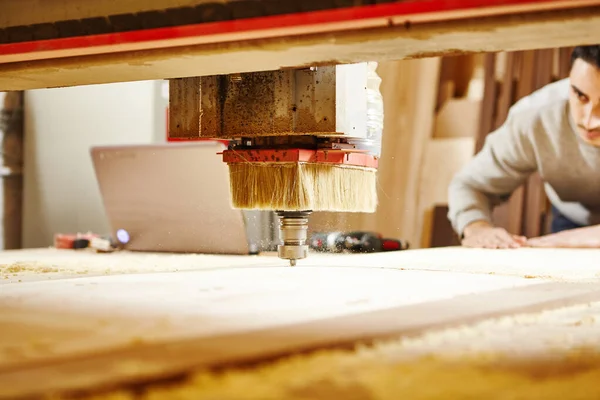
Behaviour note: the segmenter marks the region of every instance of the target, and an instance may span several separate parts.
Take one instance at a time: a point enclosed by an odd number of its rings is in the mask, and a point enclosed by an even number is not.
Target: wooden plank
[[[314,315],[315,309],[308,307],[311,318],[277,323],[247,325],[247,329],[241,329],[238,321],[225,311],[237,304],[256,308],[256,304],[273,304],[272,296],[289,301],[290,297],[268,285],[273,294],[256,303],[257,297],[240,297],[241,302],[223,306],[223,300],[217,295],[198,295],[198,285],[209,288],[211,279],[195,278],[189,274],[147,275],[142,278],[112,277],[80,279],[66,285],[60,282],[21,285],[3,291],[2,336],[11,340],[1,342],[14,348],[26,336],[36,344],[32,352],[19,362],[5,363],[0,369],[0,399],[39,395],[51,391],[97,388],[169,377],[197,367],[218,367],[259,361],[314,349],[338,347],[378,339],[412,335],[428,330],[467,324],[483,319],[539,311],[600,300],[600,286],[596,284],[572,283],[530,283],[511,288],[513,281],[504,282],[505,289],[494,289],[471,286],[465,294],[447,297],[451,275],[421,272],[419,276],[430,284],[446,288],[446,294],[435,293],[434,300],[422,300],[413,305],[377,306],[366,312],[356,311],[320,319]],[[397,293],[406,292],[412,283],[409,271],[394,271],[399,280],[390,281],[388,275],[370,269],[371,284],[382,285],[372,280],[375,271]],[[207,318],[193,317],[214,308],[225,320],[233,322],[233,329],[221,328],[207,334]],[[315,291],[314,271],[287,268],[272,270],[275,275],[287,271],[295,276],[294,283],[303,273],[307,280],[305,290]],[[498,286],[501,277],[464,275],[461,281],[479,285],[486,280]],[[81,338],[97,340],[92,353],[81,352]],[[354,280],[364,280],[349,269],[334,272],[336,279],[353,275]],[[126,339],[124,346],[114,346],[114,331]],[[233,274],[221,283],[226,290],[234,285]],[[320,297],[302,297],[300,291],[294,298],[316,302]],[[42,339],[62,341],[62,346],[50,346]],[[179,322],[180,334],[173,334],[173,318]],[[98,318],[104,316],[106,329],[99,328]],[[51,306],[56,302],[69,305],[60,310]],[[164,302],[148,302],[156,296],[163,298]],[[181,306],[186,301],[196,304],[191,308]],[[246,315],[245,324],[257,316]],[[209,309],[207,304],[206,300],[212,297],[213,302]],[[171,321],[159,323],[167,314]],[[163,297],[170,291],[178,296]],[[259,276],[261,269],[249,273]],[[64,351],[71,348],[69,358]],[[38,349],[54,350],[49,353]]]
[[[522,234],[528,237],[536,237],[541,235],[543,231],[543,218],[546,211],[546,197],[542,180],[539,174],[535,172],[528,180],[526,184],[526,188]],[[523,89],[529,94],[552,82],[553,51],[550,49],[534,51],[534,65],[531,72],[532,72],[531,86]]]
[[[524,212],[522,232],[524,236],[532,238],[542,235],[544,227],[543,224],[545,220],[544,216],[547,211],[546,208],[546,196],[544,190],[543,182],[537,172],[528,179],[526,187],[523,214]]]
[[[508,115],[509,110],[515,99],[515,78],[516,66],[520,61],[521,53],[510,52],[506,54],[504,60],[504,65],[502,69],[504,73],[502,84],[500,90],[500,95],[497,104],[497,109],[494,115],[495,120],[492,125],[492,129],[487,134],[500,127],[505,121]],[[496,207],[493,212],[493,220],[496,225],[516,234],[520,233],[521,225],[521,205],[523,201],[523,188],[518,188],[510,197],[508,201]],[[519,210],[516,214],[513,210]]]
[[[419,173],[419,185],[417,193],[417,213],[421,216],[432,215],[431,213],[437,204],[446,204],[448,199],[448,186],[457,172],[472,159],[473,137],[463,138],[429,139],[426,143],[421,169]],[[424,219],[420,224],[422,228],[419,232],[421,240],[421,247],[427,247],[430,241],[429,237],[436,234],[428,231],[433,226]],[[440,169],[441,164],[444,168]]]
[[[488,274],[514,276],[534,278],[538,277],[551,280],[566,281],[598,282],[598,274],[595,268],[596,260],[600,253],[600,249],[550,249],[522,248],[515,251],[511,250],[482,249],[457,247],[430,249],[419,249],[407,251],[374,254],[369,256],[359,256],[328,260],[328,265],[358,266],[367,264],[387,268],[403,268],[409,270],[425,270],[442,271],[456,273],[460,272],[480,274]]]
[[[450,138],[476,138],[478,135],[478,127],[480,119],[480,113],[482,110],[482,101],[478,99],[462,98],[455,98],[446,101],[436,115],[434,133],[433,137],[437,139]]]
[[[572,47],[568,47],[566,48],[561,48],[559,52],[559,63],[558,78],[560,79],[568,77],[570,72],[571,66],[571,59]]]
[[[165,45],[144,50],[119,52],[109,45],[101,55],[73,56],[36,61],[7,63],[0,66],[0,90],[16,90],[101,83],[214,75],[336,63],[394,60],[462,52],[534,49],[598,43],[600,39],[597,33],[588,27],[600,24],[600,5],[583,9],[542,13],[475,18],[457,21],[424,22],[405,25],[406,17],[399,18],[396,25],[385,19],[385,27],[353,29],[351,26],[325,34],[311,34],[304,31],[299,35],[256,40],[239,37],[231,42],[217,44]]]
[[[486,136],[494,130],[494,125],[497,100],[498,85],[496,81],[496,76],[495,72],[496,64],[496,57],[495,53],[488,53],[490,54],[485,54],[483,66],[484,70],[484,90],[479,121],[478,132],[475,143],[475,153],[478,153],[484,145]]]
[[[503,121],[498,121],[498,124],[504,123],[510,109],[514,103],[523,97],[531,93],[530,87],[533,80],[534,70],[534,53],[531,51],[523,51],[515,54],[512,63],[509,55],[507,62],[506,72],[508,76],[516,77],[516,85],[507,98],[502,102],[503,106],[501,111],[504,115]],[[526,200],[525,185],[520,185],[511,195],[507,203],[503,204],[497,214],[502,216],[502,226],[510,233],[519,235],[523,235],[523,222],[524,218],[523,211]],[[503,115],[499,112],[498,116]]]
[[[448,206],[444,205],[436,205],[432,212],[432,233],[428,247],[434,248],[439,247],[460,246],[460,241],[448,219]]]
[[[521,61],[522,53],[518,52],[510,52],[506,54],[503,81],[501,86],[500,97],[498,101],[498,109],[496,114],[496,118],[494,122],[493,129],[496,129],[503,125],[506,120],[510,108],[515,101],[516,74],[518,65]]]
[[[418,212],[419,191],[421,184],[421,175],[413,171],[421,171],[428,141],[432,138],[436,97],[441,58],[433,58],[388,64],[381,74],[384,84],[382,88],[384,100],[384,114],[388,116],[385,123],[382,147],[383,156],[379,168],[379,206],[374,229],[389,237],[395,237],[408,240],[412,248],[418,247],[421,243],[423,220],[423,214]]]
[[[475,55],[471,54],[456,56],[448,56],[443,58],[441,67],[439,83],[440,89],[436,105],[436,112],[440,110],[443,106],[445,102],[453,98],[463,98],[467,96],[467,91],[473,75],[476,62]]]
[[[536,58],[536,64],[535,68],[537,72],[534,76],[533,90],[537,90],[540,89],[553,81],[553,67],[552,69],[554,52],[553,49],[545,49],[541,50],[535,50]]]

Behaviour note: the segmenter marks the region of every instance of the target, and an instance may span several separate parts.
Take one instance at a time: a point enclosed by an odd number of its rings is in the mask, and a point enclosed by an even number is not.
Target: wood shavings
[[[250,370],[233,370],[217,374],[199,373],[192,376],[183,383],[159,385],[147,388],[141,393],[123,391],[86,397],[88,400],[105,399],[117,400],[126,399],[146,400],[171,399],[186,400],[217,399],[221,400],[236,399],[240,400],[251,399],[272,400],[279,399],[301,400],[316,399],[397,399],[401,398],[420,399],[455,399],[474,398],[497,399],[517,399],[538,398],[549,399],[598,398],[600,394],[600,357],[596,354],[581,351],[562,354],[539,362],[513,361],[487,355],[462,358],[441,358],[425,357],[408,362],[390,362],[349,352],[323,352],[307,357],[292,357],[277,363]]]
[[[230,256],[203,254],[135,253],[124,251],[113,253],[99,254],[92,252],[48,248],[40,249],[11,250],[0,253],[0,284],[16,283],[21,277],[25,283],[37,280],[74,278],[80,276],[116,275],[155,272],[170,272],[211,269],[222,267],[247,267],[255,265],[277,265],[282,263],[277,257]]]
[[[580,320],[575,323],[576,326],[587,325],[593,325],[596,321],[597,320],[593,317],[591,316],[587,316]]]
[[[0,265],[0,273],[18,273],[22,272],[45,273],[58,272],[61,270],[59,268],[51,267],[43,264],[32,262],[17,262],[12,264],[4,265]]]
[[[176,383],[147,385],[142,392],[121,390],[84,397],[87,400],[142,400],[175,399],[181,400],[276,399],[306,400],[311,399],[446,399],[482,398],[489,399],[583,399],[600,397],[600,326],[596,322],[600,316],[600,302],[549,311],[487,320],[480,323],[426,333],[413,338],[379,341],[371,345],[361,344],[350,350],[322,350],[310,354],[290,356],[252,368],[229,368],[220,372],[198,371],[189,375],[185,380]],[[590,323],[575,326],[572,321],[585,319]]]

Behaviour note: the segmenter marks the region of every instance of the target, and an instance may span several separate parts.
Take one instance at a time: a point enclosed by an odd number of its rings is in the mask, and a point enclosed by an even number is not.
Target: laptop
[[[93,147],[90,152],[103,203],[113,236],[123,248],[132,251],[225,254],[239,255],[257,253],[256,246],[249,243],[246,219],[242,210],[234,209],[230,202],[228,167],[217,153],[225,149],[223,144],[211,141],[205,142]]]

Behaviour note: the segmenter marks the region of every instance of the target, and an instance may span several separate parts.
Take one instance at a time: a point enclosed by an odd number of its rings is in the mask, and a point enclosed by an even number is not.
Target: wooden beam
[[[210,1],[181,7],[180,1],[157,8],[161,1],[149,6],[140,4],[139,0],[129,1],[127,6],[115,7],[106,4],[106,0],[89,0],[83,10],[72,10],[80,0],[68,0],[72,7],[65,7],[64,0],[48,1],[48,7],[22,8],[21,4],[7,4],[2,8],[6,16],[5,27],[0,26],[0,62],[12,62],[107,53],[118,51],[134,51],[179,46],[292,36],[398,25],[463,20],[495,16],[522,15],[551,10],[555,11],[600,5],[600,0],[427,0],[391,1],[349,0],[294,1],[260,0]],[[49,14],[40,19],[40,14]]]
[[[383,27],[357,29],[352,27],[334,32],[314,34],[309,33],[253,40],[238,39],[232,42],[154,48],[136,51],[118,51],[118,44],[105,49],[108,53],[102,54],[0,64],[0,90],[20,90],[53,87],[224,74],[282,69],[316,65],[407,59],[468,52],[496,52],[560,47],[600,43],[600,31],[589,28],[600,25],[600,5],[578,9],[554,11],[409,24],[400,19]]]
[[[475,154],[480,152],[484,145],[487,135],[495,129],[495,120],[498,92],[498,83],[496,79],[496,55],[493,53],[489,53],[485,55],[483,64],[484,72],[484,87],[478,131],[475,143]]]
[[[543,234],[543,217],[546,212],[545,207],[546,196],[544,189],[544,183],[537,172],[528,179],[526,184],[525,197],[525,206],[523,210],[523,226],[522,231],[525,236],[530,237],[537,237]],[[540,89],[553,81],[552,72],[553,58],[554,52],[550,49],[533,51],[534,63],[533,68],[528,72],[532,74],[530,81],[530,87],[524,88],[526,95]]]
[[[160,10],[172,7],[187,7],[210,2],[214,0],[133,0],[121,1],[75,0],[48,0],[44,1],[34,0],[0,0],[0,28],[21,25],[28,25],[46,23],[64,20],[81,19],[128,13],[136,13],[154,10]]]
[[[519,53],[509,52],[503,60],[504,64],[502,68],[504,75],[502,78],[502,83],[499,91],[495,80],[496,72],[496,62],[490,58],[485,64],[486,72],[486,77],[484,93],[483,116],[480,125],[480,131],[477,139],[476,152],[479,152],[484,145],[486,136],[499,128],[505,121],[507,117],[509,109],[514,102],[515,92],[515,65],[518,64]],[[511,196],[508,202],[502,204],[495,208],[493,212],[493,220],[496,225],[516,234],[520,232],[521,224],[521,207],[523,200],[523,190],[520,186]],[[486,108],[493,107],[493,111]],[[492,96],[498,96],[495,100]],[[513,211],[517,208],[517,212]]]
[[[558,78],[560,79],[568,77],[570,72],[571,66],[571,58],[572,48],[562,48],[559,52],[558,62],[559,66],[558,71]]]

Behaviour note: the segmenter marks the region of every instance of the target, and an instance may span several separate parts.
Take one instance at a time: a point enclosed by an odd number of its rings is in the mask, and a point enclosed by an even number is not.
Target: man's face
[[[581,59],[577,59],[573,64],[570,74],[570,82],[571,86],[569,99],[570,105],[571,115],[577,127],[577,133],[584,141],[592,145],[600,147],[600,69],[589,63]]]

